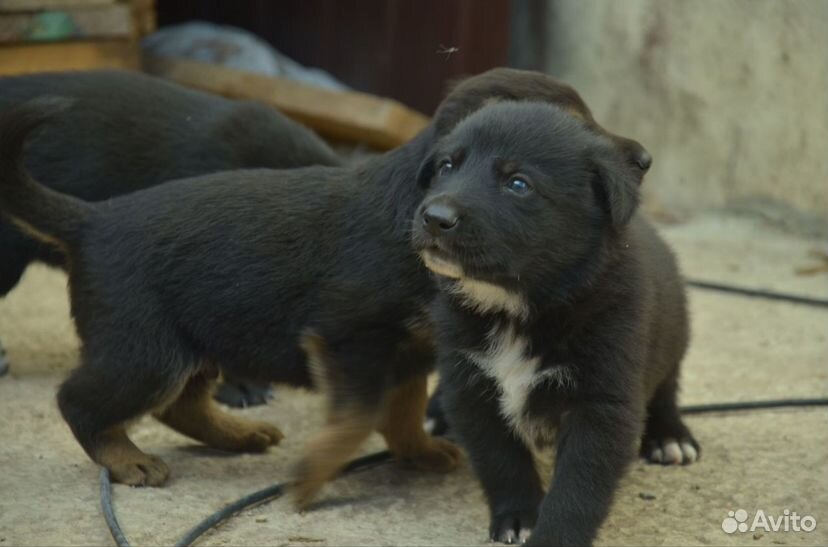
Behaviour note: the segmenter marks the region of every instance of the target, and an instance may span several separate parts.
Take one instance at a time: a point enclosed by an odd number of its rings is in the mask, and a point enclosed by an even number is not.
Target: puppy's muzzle
[[[446,201],[433,201],[426,205],[422,211],[422,217],[423,227],[432,235],[438,237],[452,231],[456,230],[460,223],[460,213],[456,206]]]

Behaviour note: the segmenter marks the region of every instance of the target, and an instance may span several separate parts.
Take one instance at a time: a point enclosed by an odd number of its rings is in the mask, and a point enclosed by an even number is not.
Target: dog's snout
[[[425,208],[422,214],[424,227],[433,235],[439,235],[443,233],[448,232],[456,228],[460,221],[459,211],[452,205],[445,203],[437,202],[429,205]]]

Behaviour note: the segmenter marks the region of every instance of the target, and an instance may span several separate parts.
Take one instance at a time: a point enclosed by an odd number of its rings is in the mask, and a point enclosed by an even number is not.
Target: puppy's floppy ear
[[[422,188],[428,188],[436,172],[435,157],[433,153],[427,156],[420,165],[417,174],[417,184]]]
[[[639,168],[630,164],[627,160],[620,155],[615,147],[608,143],[594,149],[592,156],[592,162],[594,174],[593,187],[597,196],[608,213],[614,227],[618,228],[626,224],[631,218],[639,203],[639,185],[642,179],[642,174]]]

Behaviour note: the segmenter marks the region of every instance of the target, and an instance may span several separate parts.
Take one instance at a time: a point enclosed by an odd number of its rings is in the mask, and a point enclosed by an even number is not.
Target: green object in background
[[[36,14],[33,18],[30,26],[25,33],[27,39],[34,41],[53,41],[75,36],[78,32],[72,17],[69,13],[61,11],[50,11]]]

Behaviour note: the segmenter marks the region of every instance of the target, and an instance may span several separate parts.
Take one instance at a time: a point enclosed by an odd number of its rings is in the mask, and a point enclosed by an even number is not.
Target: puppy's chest
[[[540,353],[533,351],[531,338],[511,323],[495,324],[488,333],[481,349],[466,352],[467,356],[480,370],[497,384],[499,410],[513,430],[531,446],[544,446],[554,442],[554,436],[567,396],[575,387],[575,376],[571,361],[564,350],[556,347],[546,348]]]

